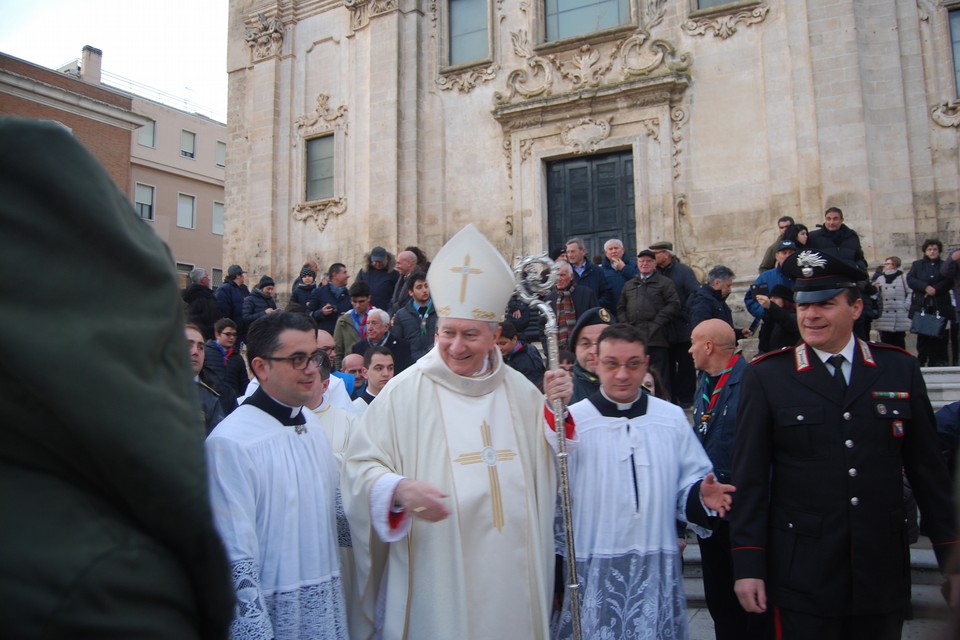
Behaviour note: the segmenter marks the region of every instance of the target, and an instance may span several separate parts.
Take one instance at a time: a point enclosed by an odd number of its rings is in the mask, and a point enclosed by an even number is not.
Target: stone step
[[[940,592],[942,578],[928,538],[922,536],[919,541],[910,548],[911,562],[912,602],[915,619],[945,619],[949,615],[949,610]],[[684,585],[688,609],[705,607],[700,550],[695,536],[689,536],[687,546],[684,552]]]

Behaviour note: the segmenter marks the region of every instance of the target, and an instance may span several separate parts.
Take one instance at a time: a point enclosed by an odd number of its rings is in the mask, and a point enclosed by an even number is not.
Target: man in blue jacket
[[[717,481],[729,484],[731,480],[732,454],[739,402],[741,378],[747,363],[736,346],[736,336],[732,327],[724,319],[712,318],[699,323],[692,331],[690,353],[699,372],[693,418],[697,435],[713,465]],[[710,538],[699,538],[706,604],[714,621],[717,640],[763,640],[774,637],[769,613],[749,614],[741,607],[733,590],[734,583],[730,545],[729,519],[719,520]]]

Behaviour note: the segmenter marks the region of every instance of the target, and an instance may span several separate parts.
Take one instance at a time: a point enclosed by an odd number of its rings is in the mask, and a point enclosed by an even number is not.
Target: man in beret
[[[690,335],[692,327],[688,311],[688,299],[700,289],[700,284],[693,270],[687,265],[682,263],[673,252],[673,244],[667,240],[649,246],[655,255],[658,272],[670,279],[674,284],[680,301],[681,309],[680,316],[666,326],[668,348],[669,388],[671,397],[683,407],[692,406],[696,377],[692,359],[689,353],[691,342]]]
[[[641,331],[647,354],[650,359],[650,367],[659,373],[665,385],[669,388],[671,384],[668,357],[667,325],[679,319],[681,312],[680,300],[673,281],[656,271],[656,253],[649,249],[645,249],[639,252],[637,260],[638,275],[625,285],[617,308],[616,315],[618,322],[624,322],[638,327]]]
[[[947,469],[939,454],[935,420],[917,360],[899,348],[855,338],[852,327],[864,308],[857,286],[868,274],[828,252],[807,249],[790,256],[783,264],[784,274],[797,280],[794,290],[801,341],[797,346],[757,357],[744,372],[733,455],[733,482],[737,487],[737,504],[731,515],[731,540],[736,594],[744,609],[755,614],[775,607],[785,640],[847,638],[867,640],[899,640],[910,593],[910,564],[903,494],[903,473],[913,489],[942,571],[947,572],[947,560],[957,545],[955,512]],[[951,605],[960,602],[960,575],[950,573]]]

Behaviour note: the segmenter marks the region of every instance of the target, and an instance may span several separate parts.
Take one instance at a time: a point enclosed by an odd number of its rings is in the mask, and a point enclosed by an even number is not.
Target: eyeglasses
[[[621,363],[615,360],[609,360],[605,359],[600,361],[601,366],[608,371],[616,371],[625,366],[629,372],[635,372],[640,370],[645,365],[645,361],[637,359]]]
[[[225,337],[232,337],[234,338],[238,336],[238,332],[231,332],[223,331],[225,332],[221,332],[221,335]]]
[[[318,368],[322,365],[324,360],[328,360],[325,351],[317,351],[309,355],[301,354],[297,354],[292,356],[282,357],[269,357],[261,356],[263,360],[274,361],[289,361],[294,370],[306,370],[308,366],[312,361]]]

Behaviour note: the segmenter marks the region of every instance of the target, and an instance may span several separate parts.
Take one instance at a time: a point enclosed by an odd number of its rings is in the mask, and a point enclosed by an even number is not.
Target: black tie
[[[833,377],[839,387],[845,392],[847,385],[842,369],[842,365],[845,360],[844,355],[839,354],[828,357],[827,362],[834,367],[834,372]]]

